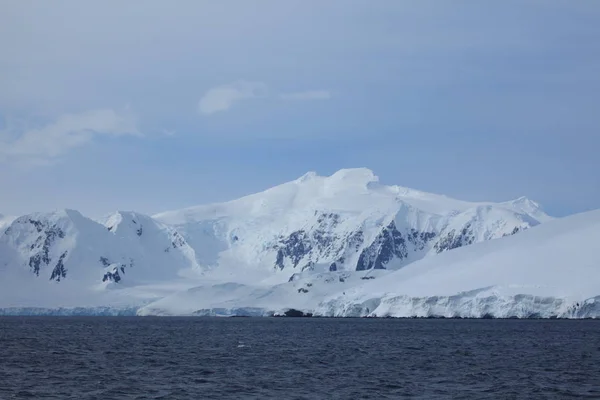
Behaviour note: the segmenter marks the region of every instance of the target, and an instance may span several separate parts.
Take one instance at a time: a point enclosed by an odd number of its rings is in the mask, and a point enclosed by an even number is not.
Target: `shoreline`
[[[138,315],[136,307],[122,309],[105,307],[66,307],[54,308],[32,307],[7,307],[0,309],[0,318],[5,317],[84,317],[88,318],[103,317],[170,318],[238,318],[267,319],[272,318],[295,319],[299,318],[306,319],[373,319],[378,320],[382,319],[409,320],[417,319],[422,320],[540,320],[596,320],[600,321],[600,316],[574,317],[562,317],[554,315],[548,317],[536,316],[518,317],[520,316],[498,317],[490,314],[486,314],[480,317],[454,316],[449,317],[441,315],[417,316],[323,316],[290,308],[282,313],[268,312],[264,315],[246,315],[242,314],[226,315]]]

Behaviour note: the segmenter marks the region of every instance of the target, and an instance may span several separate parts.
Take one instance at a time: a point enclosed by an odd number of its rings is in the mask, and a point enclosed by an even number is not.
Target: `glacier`
[[[340,170],[328,177],[310,172],[297,179],[236,200],[164,212],[150,216],[131,211],[118,211],[95,221],[72,209],[0,218],[0,315],[164,315],[263,316],[280,315],[293,308],[316,316],[341,317],[583,318],[600,316],[600,267],[592,245],[600,239],[600,210],[562,218],[548,216],[538,203],[523,197],[507,202],[469,202],[399,186],[383,185],[372,171],[362,168]]]

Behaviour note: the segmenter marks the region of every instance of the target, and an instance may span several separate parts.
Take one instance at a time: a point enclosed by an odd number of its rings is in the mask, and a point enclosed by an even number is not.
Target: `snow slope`
[[[223,283],[207,284],[190,288],[170,295],[144,306],[138,311],[138,315],[184,315],[215,316],[224,315],[265,316],[282,313],[289,309],[295,309],[309,312],[317,308],[322,300],[333,293],[339,292],[360,284],[367,279],[385,276],[388,272],[384,270],[373,270],[364,272],[350,271],[320,272],[305,271],[292,276],[288,282],[272,284],[265,282],[247,283],[227,282]]]

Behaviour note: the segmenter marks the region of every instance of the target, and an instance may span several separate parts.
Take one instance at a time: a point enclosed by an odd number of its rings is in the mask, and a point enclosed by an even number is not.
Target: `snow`
[[[294,274],[288,282],[271,285],[265,281],[252,285],[233,282],[199,286],[167,296],[140,308],[137,315],[273,315],[291,308],[313,313],[317,316],[354,317],[367,316],[392,317],[461,317],[470,318],[495,317],[499,318],[554,317],[569,318],[600,317],[600,268],[594,245],[600,238],[600,210],[553,221],[518,234],[453,250],[412,263],[396,271],[381,270],[329,272],[305,272]]]
[[[330,264],[336,262],[339,269],[356,270],[360,254],[374,242],[383,229],[393,221],[397,229],[405,236],[413,230],[445,237],[453,228],[457,233],[474,226],[474,242],[508,235],[516,228],[525,229],[552,219],[544,213],[538,205],[524,198],[502,203],[468,202],[403,187],[382,185],[372,171],[365,168],[341,170],[328,177],[319,176],[312,172],[290,182],[230,202],[200,206],[157,214],[154,218],[173,227],[183,234],[196,252],[199,264],[209,267],[232,268],[242,265],[249,269],[273,271],[280,241],[300,232],[325,231],[327,244],[304,255],[294,268],[284,259],[284,269],[305,267],[312,263]],[[413,249],[399,262],[394,262],[394,267],[399,267],[424,256],[431,251],[435,243],[431,241],[424,248]],[[365,239],[353,250],[347,249],[348,238],[358,233]],[[286,270],[281,279],[285,280],[289,275]]]
[[[12,223],[16,217],[11,216],[7,216],[0,213],[0,231],[4,230],[4,229]]]
[[[379,270],[359,273],[355,272],[325,272],[317,273],[307,272],[295,274],[291,281],[272,285],[265,281],[252,284],[245,284],[230,282],[194,287],[153,302],[139,310],[138,315],[204,315],[231,314],[231,310],[235,309],[241,311],[246,315],[247,311],[242,310],[252,310],[252,314],[271,315],[292,308],[309,312],[316,308],[322,299],[333,292],[342,291],[360,283],[363,277],[368,276],[376,277],[385,275],[385,271]]]
[[[47,304],[66,305],[73,304],[81,306],[83,302],[91,302],[95,305],[103,305],[108,295],[96,293],[113,289],[143,285],[154,282],[167,282],[199,273],[194,252],[176,231],[146,216],[133,213],[117,213],[106,220],[115,225],[105,226],[84,216],[73,210],[61,210],[49,213],[34,213],[17,218],[8,226],[0,237],[0,265],[2,269],[2,306],[21,306],[27,304],[31,306],[41,306]]]
[[[399,186],[384,186],[373,172],[365,168],[345,169],[323,178],[312,171],[293,181],[236,200],[161,213],[152,217],[132,211],[118,211],[95,221],[72,209],[47,213],[34,213],[16,218],[0,217],[0,314],[191,315],[274,315],[291,308],[326,316],[358,316],[571,317],[600,316],[600,270],[593,246],[600,238],[600,210],[557,220],[547,215],[537,203],[524,197],[505,202],[469,202]]]
[[[571,316],[573,306],[587,304],[588,312],[600,317],[600,308],[592,306],[600,293],[600,266],[595,245],[600,240],[600,210],[552,221],[517,235],[491,241],[483,242],[420,260],[390,274],[383,280],[375,280],[356,286],[342,294],[333,295],[324,300],[316,310],[318,315],[341,316],[370,315],[403,317],[436,315],[447,316],[482,317],[486,314],[498,317],[525,316],[530,314]]]
[[[308,173],[296,180],[272,188],[265,191],[240,198],[229,202],[191,207],[185,209],[165,212],[154,215],[157,220],[176,226],[198,221],[251,216],[255,218],[263,217],[272,220],[293,210],[324,210],[328,209],[358,213],[366,209],[395,209],[401,202],[430,214],[443,214],[455,211],[461,212],[479,205],[498,205],[519,212],[537,212],[545,218],[549,218],[532,202],[532,209],[526,211],[521,204],[528,200],[524,198],[504,203],[469,202],[398,186],[386,186],[379,183],[379,179],[370,170],[363,168],[341,170],[328,177],[319,176],[314,173]]]

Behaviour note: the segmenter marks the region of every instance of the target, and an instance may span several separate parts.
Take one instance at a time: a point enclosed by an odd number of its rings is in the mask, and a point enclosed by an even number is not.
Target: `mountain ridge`
[[[516,235],[478,243],[414,262],[397,271],[377,270],[362,271],[298,272],[287,282],[270,285],[231,283],[207,283],[178,292],[146,305],[138,310],[138,315],[182,315],[221,316],[236,315],[257,316],[280,315],[290,308],[323,317],[424,317],[471,318],[600,318],[600,268],[597,263],[595,244],[600,237],[600,209],[552,221]]]
[[[299,270],[358,270],[398,268],[431,253],[438,253],[480,241],[493,239],[528,229],[550,219],[535,202],[523,197],[503,203],[468,202],[404,187],[382,185],[371,170],[365,168],[341,169],[326,178],[310,171],[297,179],[228,202],[204,205],[149,216],[131,211],[118,211],[97,220],[91,220],[75,210],[66,209],[49,213],[35,213],[16,218],[6,225],[1,239],[23,257],[37,276],[41,266],[49,266],[52,261],[57,279],[67,279],[63,263],[69,264],[75,250],[77,235],[91,235],[90,241],[102,241],[101,247],[118,247],[117,255],[110,249],[99,250],[94,255],[105,269],[112,265],[102,276],[103,280],[120,282],[134,259],[144,260],[146,250],[138,243],[145,226],[161,232],[183,255],[187,269],[212,270],[234,264],[243,265],[250,269],[284,271],[283,281]],[[8,234],[13,226],[21,227],[28,222],[31,226],[29,230],[20,229],[19,236],[31,235],[30,241],[18,242]],[[55,232],[47,228],[58,224],[66,228],[83,225],[66,238],[60,226]],[[105,227],[112,235],[100,234],[100,226]],[[94,243],[86,243],[88,256]],[[92,264],[91,260],[78,260],[79,263]],[[128,255],[123,246],[136,255]],[[167,253],[171,247],[162,245]],[[58,248],[70,240],[71,244]]]
[[[543,212],[538,204],[525,198],[500,203],[482,202],[468,202],[404,187],[382,185],[372,171],[365,168],[341,170],[325,178],[311,171],[295,180],[228,202],[197,206],[155,214],[154,218],[181,231],[191,241],[218,243],[220,253],[210,257],[211,264],[218,264],[221,256],[242,264],[248,259],[256,260],[266,268],[272,266],[279,270],[312,268],[325,263],[321,268],[364,269],[384,266],[394,259],[402,258],[405,264],[420,256],[425,246],[436,247],[432,240],[446,240],[446,244],[439,244],[435,249],[442,251],[481,240],[486,240],[514,233],[552,219]],[[372,254],[378,252],[378,246],[387,252],[384,263]],[[255,236],[259,243],[249,243],[247,236]],[[352,243],[357,250],[353,253],[348,248]],[[262,248],[265,244],[272,250],[272,254]],[[485,209],[491,217],[481,215]],[[407,242],[413,250],[405,250]],[[488,226],[482,221],[490,218]]]
[[[578,250],[576,227],[565,225],[565,243],[554,237],[548,247],[539,226],[560,226],[561,220],[548,216],[536,202],[524,197],[502,202],[471,202],[395,185],[383,185],[370,169],[343,169],[327,177],[310,172],[296,179],[235,200],[163,212],[150,216],[134,211],[117,211],[93,220],[74,210],[68,209],[47,213],[33,213],[11,219],[0,231],[0,313],[44,313],[44,307],[60,313],[83,312],[110,314],[129,313],[171,315],[268,315],[292,307],[321,315],[358,316],[455,315],[483,316],[465,311],[469,307],[479,310],[491,309],[493,315],[506,315],[522,307],[532,312],[573,316],[594,315],[596,308],[588,302],[584,311],[570,312],[571,300],[554,287],[539,300],[534,283],[518,284],[516,293],[497,272],[502,270],[493,260],[511,261],[504,254],[514,251],[534,265],[536,258],[553,265],[560,272],[564,268],[535,249],[541,247],[562,252],[556,258],[565,262],[565,255]],[[468,294],[397,291],[378,292],[386,280],[400,289],[408,271],[470,252],[474,254],[489,248],[489,265],[495,265],[496,283],[475,273],[462,290]],[[541,240],[539,245],[524,238],[536,255],[530,257],[524,249],[504,249],[507,237],[518,239],[525,231]],[[506,271],[518,281],[519,271],[508,265]],[[584,283],[572,281],[564,286],[570,290]],[[581,267],[590,272],[588,260],[582,260]],[[494,301],[510,305],[508,312]],[[473,261],[466,256],[464,265],[473,265]],[[453,265],[459,275],[467,271]],[[352,299],[339,293],[356,293]],[[588,243],[590,239],[582,236],[580,243]],[[588,235],[596,235],[594,224]],[[540,301],[546,306],[541,312],[538,306]]]

